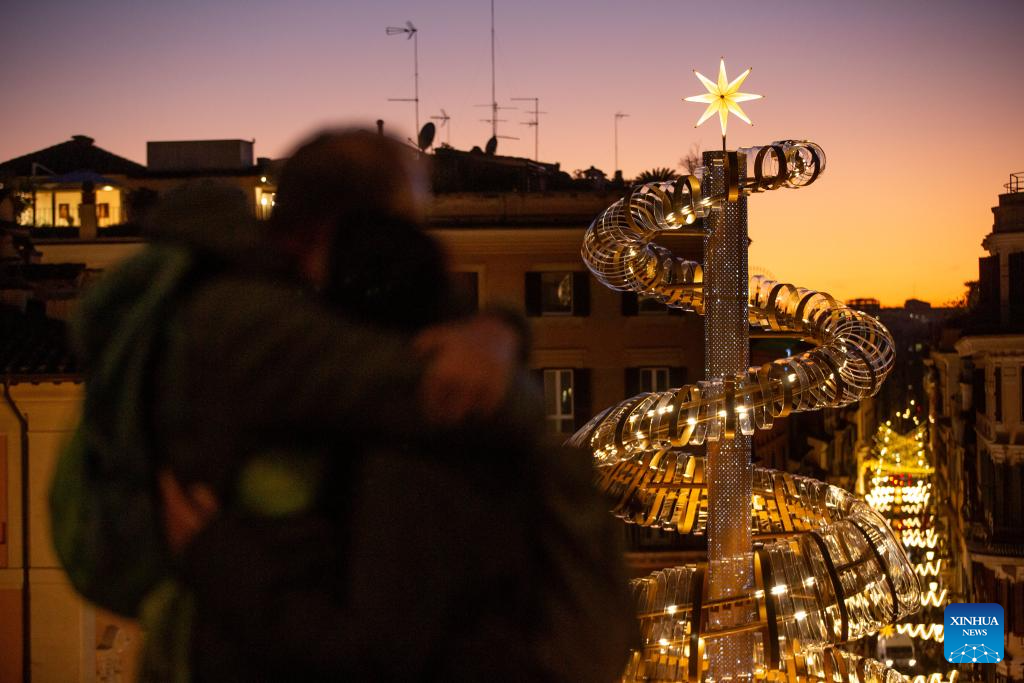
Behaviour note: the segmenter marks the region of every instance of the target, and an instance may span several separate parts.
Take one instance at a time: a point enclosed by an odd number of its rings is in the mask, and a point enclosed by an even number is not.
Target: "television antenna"
[[[533,119],[522,123],[522,125],[530,126],[534,127],[535,147],[534,161],[539,163],[539,118],[540,114],[546,114],[547,112],[539,110],[539,98],[535,97],[514,97],[510,100],[517,101],[531,101],[535,104],[533,110],[526,112],[533,115]]]
[[[613,174],[619,170],[618,139],[618,126],[619,120],[629,116],[629,114],[620,112],[614,113],[614,165]]]
[[[439,121],[439,128],[447,128],[446,135],[446,144],[450,147],[450,135],[451,127],[448,125],[451,118],[442,107],[440,116],[431,116],[431,119]]]
[[[395,35],[406,35],[408,40],[413,40],[414,64],[414,98],[388,98],[388,101],[403,102],[413,102],[415,110],[415,125],[414,130],[420,131],[419,114],[418,73],[418,30],[411,21],[406,21],[406,27],[386,27],[386,34],[390,36]]]
[[[488,119],[481,119],[481,121],[491,123],[492,129],[492,137],[496,139],[509,139],[518,140],[519,138],[511,136],[498,135],[497,128],[497,124],[507,120],[498,118],[498,111],[505,109],[515,109],[515,107],[502,107],[498,105],[496,98],[495,43],[495,7],[494,0],[491,0],[490,6],[491,10],[491,63],[492,99],[489,104],[474,105],[478,107],[487,107],[491,108],[491,117]]]

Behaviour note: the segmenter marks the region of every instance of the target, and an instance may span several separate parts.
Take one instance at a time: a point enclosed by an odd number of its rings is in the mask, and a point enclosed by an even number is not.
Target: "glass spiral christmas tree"
[[[747,197],[755,193],[812,185],[825,170],[825,154],[815,143],[789,140],[736,151],[726,150],[726,120],[730,111],[750,123],[738,103],[760,97],[737,92],[750,70],[729,82],[722,62],[717,83],[697,74],[709,92],[687,100],[709,104],[698,124],[719,113],[724,150],[705,154],[700,174],[637,186],[599,215],[586,232],[581,255],[592,273],[611,289],[636,292],[705,316],[705,380],[672,390],[635,396],[596,415],[571,441],[594,451],[601,487],[614,498],[614,512],[629,522],[708,538],[708,560],[657,572],[634,583],[644,643],[623,674],[626,681],[902,681],[902,675],[875,661],[850,654],[836,646],[874,633],[921,608],[919,576],[883,517],[859,498],[837,487],[781,472],[751,467],[750,435],[792,412],[842,406],[875,394],[892,368],[894,354],[891,334],[873,317],[849,308],[827,294],[747,274]],[[812,350],[750,369],[748,357],[748,325],[790,334],[818,343]],[[701,235],[704,240],[704,264],[681,259],[653,241],[664,233]],[[706,458],[687,453],[686,446],[707,443]]]

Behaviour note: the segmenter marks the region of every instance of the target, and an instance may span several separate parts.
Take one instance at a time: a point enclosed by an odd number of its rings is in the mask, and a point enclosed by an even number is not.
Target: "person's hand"
[[[158,474],[158,484],[163,505],[164,528],[168,545],[175,556],[180,555],[195,536],[208,524],[218,511],[219,505],[215,495],[209,487],[198,483],[189,486],[187,490],[169,470],[165,469]]]
[[[428,361],[420,387],[420,404],[427,420],[435,424],[446,426],[457,424],[468,417],[488,417],[494,413],[502,401],[518,361],[521,341],[518,332],[500,318],[491,316],[478,316],[464,322],[430,327],[418,335],[414,342],[415,351]]]

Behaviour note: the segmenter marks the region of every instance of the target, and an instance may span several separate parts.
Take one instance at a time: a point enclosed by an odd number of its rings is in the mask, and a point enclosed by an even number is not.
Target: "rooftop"
[[[7,305],[0,305],[0,371],[5,379],[15,382],[23,381],[60,380],[80,381],[81,375],[78,363],[71,352],[65,323],[40,314],[26,313],[15,307]]]
[[[96,146],[93,138],[83,135],[74,135],[70,140],[0,163],[0,176],[65,175],[76,171],[89,170],[101,174],[133,176],[144,174],[146,170],[144,166]]]

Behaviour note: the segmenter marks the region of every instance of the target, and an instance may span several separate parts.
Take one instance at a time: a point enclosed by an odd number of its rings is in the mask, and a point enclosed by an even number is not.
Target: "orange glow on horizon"
[[[1024,89],[1006,86],[1020,81],[1024,63],[1018,28],[1024,24],[1024,3],[939,0],[928,3],[826,3],[798,0],[778,6],[750,1],[714,7],[646,0],[627,9],[615,2],[497,0],[497,99],[505,106],[512,97],[537,96],[544,111],[539,132],[541,161],[558,161],[567,172],[593,165],[612,173],[614,112],[631,112],[619,125],[619,162],[627,178],[654,166],[676,166],[694,143],[706,150],[721,148],[718,129],[692,127],[698,111],[680,100],[693,90],[692,69],[726,55],[730,63],[754,66],[759,94],[755,127],[736,126],[727,140],[732,149],[782,139],[809,139],[821,145],[828,156],[828,172],[798,198],[782,190],[750,201],[751,263],[786,281],[830,292],[838,298],[873,297],[890,306],[914,297],[939,305],[962,296],[964,280],[976,279],[980,242],[991,229],[992,211],[1009,173],[1024,170]],[[82,3],[58,2],[14,4],[5,16],[17,30],[0,48],[14,67],[0,71],[0,89],[10,94],[0,115],[0,159],[5,160],[86,133],[105,149],[144,163],[146,140],[255,138],[257,156],[280,157],[313,129],[330,123],[386,121],[390,132],[414,138],[412,106],[387,100],[412,92],[411,46],[386,38],[384,27],[412,20],[419,30],[420,119],[448,111],[451,141],[460,150],[484,144],[491,130],[476,104],[490,100],[489,2],[454,0],[428,7],[414,0],[363,3],[310,0],[289,4],[234,0],[180,7],[113,0]],[[521,138],[500,141],[499,153],[533,158],[533,136],[523,111],[507,111],[499,133]],[[39,49],[38,36],[66,36]]]

